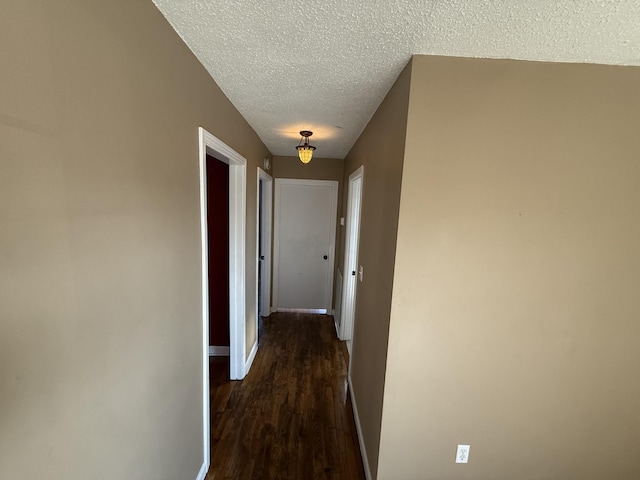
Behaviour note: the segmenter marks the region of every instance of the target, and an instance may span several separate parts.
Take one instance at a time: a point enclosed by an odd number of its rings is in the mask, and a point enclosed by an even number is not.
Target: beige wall
[[[306,164],[302,163],[297,156],[274,156],[272,172],[268,172],[275,178],[309,179],[318,180],[336,180],[341,182],[343,178],[344,168],[344,160],[332,158],[319,158],[313,157],[310,163]]]
[[[433,57],[414,57],[402,188],[378,479],[635,479],[640,478],[638,457],[640,336],[640,249],[640,161],[640,68]],[[471,444],[469,465],[453,464],[457,443]]]
[[[345,159],[344,185],[348,185],[348,178],[359,166],[364,165],[359,258],[359,263],[364,269],[364,281],[357,285],[356,313],[351,365],[351,377],[370,468],[374,478],[377,466],[388,334],[400,193],[411,68],[410,64],[404,70]],[[343,207],[343,216],[346,215],[346,200]]]
[[[255,251],[256,167],[269,152],[151,3],[120,0],[111,2],[8,0],[0,8],[0,394],[0,478],[97,479],[195,479],[202,460],[201,270],[198,177],[198,127],[202,125],[248,159],[247,252]],[[247,262],[247,325],[255,318],[255,264]],[[256,332],[247,331],[250,342]]]

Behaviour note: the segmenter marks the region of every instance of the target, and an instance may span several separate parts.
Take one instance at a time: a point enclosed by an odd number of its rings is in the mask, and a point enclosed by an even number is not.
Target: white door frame
[[[280,213],[279,209],[280,189],[280,185],[292,185],[331,186],[334,190],[334,195],[332,195],[332,204],[330,208],[334,216],[331,226],[330,242],[327,262],[328,261],[330,266],[327,280],[327,290],[328,298],[326,308],[322,309],[293,309],[293,311],[298,311],[310,313],[325,313],[330,314],[332,309],[333,295],[333,288],[335,265],[335,242],[337,213],[338,181],[327,180],[291,179],[279,178],[275,179],[274,235],[273,261],[276,271],[273,276],[273,299],[272,312],[279,311],[291,311],[291,309],[278,307],[278,300],[279,276],[277,272],[279,264],[279,223]]]
[[[272,258],[271,249],[272,224],[273,220],[272,212],[273,210],[273,178],[262,169],[258,167],[257,183],[256,248],[256,257],[257,261],[256,266],[256,333],[258,330],[257,322],[260,312],[267,317],[271,311],[270,307]],[[258,269],[260,245],[258,241],[262,238],[262,250],[264,258],[262,261],[262,268]],[[257,285],[260,284],[261,288],[260,296],[261,300],[261,305],[257,305],[258,298]],[[260,214],[262,208],[262,232],[260,232]],[[258,281],[258,272],[260,269],[261,275],[260,283]],[[260,182],[263,182],[262,195],[260,191]]]
[[[340,318],[341,320],[339,338],[347,343],[349,354],[351,354],[351,345],[353,337],[358,271],[358,258],[363,182],[364,166],[361,166],[349,176],[345,237],[345,246],[343,280],[343,292]]]
[[[201,241],[202,327],[203,393],[204,466],[205,474],[210,464],[210,403],[209,380],[209,312],[208,267],[207,211],[206,192],[206,158],[208,154],[229,165],[229,286],[230,308],[230,379],[242,379],[245,374],[244,367],[245,355],[245,253],[246,237],[245,233],[246,217],[246,159],[200,126],[198,130],[199,142],[199,172]]]

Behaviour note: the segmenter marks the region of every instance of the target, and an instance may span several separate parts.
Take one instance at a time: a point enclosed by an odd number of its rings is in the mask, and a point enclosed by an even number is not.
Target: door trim
[[[353,337],[355,314],[357,282],[358,276],[351,273],[358,270],[358,257],[363,186],[364,166],[361,166],[349,176],[347,199],[347,207],[345,227],[345,246],[343,276],[343,287],[340,320],[340,327],[339,338],[347,342],[348,349],[351,357],[351,344]],[[359,180],[360,186],[358,192],[354,191],[354,184]]]
[[[292,309],[280,308],[278,302],[279,277],[278,273],[279,265],[279,235],[280,213],[279,203],[280,199],[280,187],[284,185],[331,186],[334,191],[331,200],[331,211],[333,214],[333,220],[331,224],[330,240],[328,256],[328,261],[331,266],[328,270],[327,280],[326,278],[327,303],[324,309],[312,309],[315,310],[325,310],[329,313],[332,309],[333,299],[333,289],[335,266],[335,245],[337,214],[337,203],[339,188],[339,182],[332,180],[287,179],[281,178],[275,178],[274,202],[273,255],[273,263],[275,270],[272,283],[273,295],[273,300],[272,311],[286,311]]]
[[[271,311],[270,303],[271,291],[272,249],[273,200],[273,178],[261,168],[258,166],[257,185],[256,245],[256,333],[258,330],[258,316],[261,312],[266,317]],[[263,248],[264,258],[261,270],[258,268],[259,258],[259,240],[262,236],[263,242]],[[262,205],[262,235],[260,235],[260,211]],[[260,195],[260,182],[263,181],[262,199]],[[258,282],[258,271],[262,272],[260,282]],[[261,287],[261,291],[259,297],[258,294],[258,283]],[[261,300],[261,305],[258,305],[258,296]]]
[[[230,147],[200,126],[201,221],[203,273],[203,323],[206,327],[207,338],[205,343],[208,343],[208,321],[204,320],[208,314],[208,265],[206,219],[206,156],[208,154],[229,165],[229,286],[230,308],[230,376],[232,380],[242,379],[245,374],[244,364],[246,356],[245,333],[245,320],[246,298],[245,286],[246,266],[246,159]]]
[[[199,155],[200,225],[201,232],[202,336],[203,386],[203,415],[204,463],[207,471],[210,464],[210,409],[209,376],[209,322],[208,269],[207,210],[206,197],[206,158],[208,154],[229,165],[229,287],[230,309],[230,379],[242,379],[245,374],[245,310],[246,302],[245,298],[246,202],[246,159],[230,147],[200,126],[198,130]]]

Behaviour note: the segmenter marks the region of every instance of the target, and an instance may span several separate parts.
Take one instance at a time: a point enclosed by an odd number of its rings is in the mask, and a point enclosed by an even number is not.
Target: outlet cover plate
[[[470,445],[457,445],[456,459],[455,463],[468,463],[468,459],[469,455]]]

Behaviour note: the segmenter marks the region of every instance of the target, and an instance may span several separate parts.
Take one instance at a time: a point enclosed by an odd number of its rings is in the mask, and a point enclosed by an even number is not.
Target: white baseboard
[[[369,463],[367,455],[360,423],[359,416],[357,408],[357,403],[354,394],[351,377],[349,374],[348,379],[348,383],[352,406],[354,415],[354,419],[356,427],[360,449],[365,473],[366,480],[372,480]]]
[[[245,364],[245,375],[248,373],[251,367],[257,353],[258,347],[258,342],[256,341],[249,355]]]
[[[294,308],[278,308],[276,312],[297,313],[322,314],[328,314],[328,313],[327,309],[314,309]]]
[[[335,281],[334,303],[335,307],[332,311],[336,328],[337,337],[342,341],[339,327],[341,323],[341,315],[342,295],[343,279],[342,272],[340,268],[336,267],[335,275],[336,283]]]
[[[209,356],[229,356],[229,346],[209,346]]]
[[[204,480],[208,472],[208,466],[206,462],[203,462],[203,463],[199,472],[196,478],[196,480]]]

